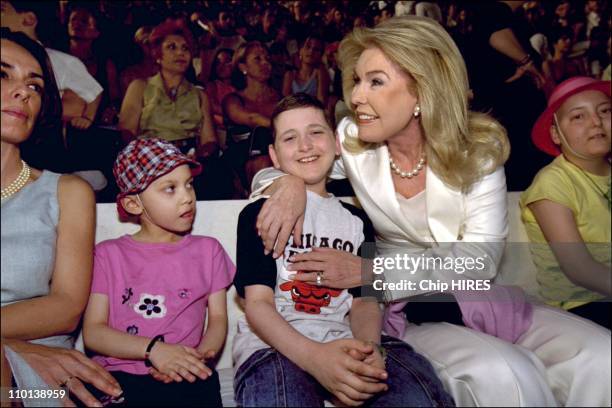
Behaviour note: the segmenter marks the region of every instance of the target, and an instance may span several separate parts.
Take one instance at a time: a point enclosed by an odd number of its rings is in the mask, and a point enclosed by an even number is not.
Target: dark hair
[[[556,27],[549,32],[550,47],[552,52],[554,52],[554,46],[558,41],[564,37],[568,37],[571,41],[573,38],[573,32],[571,28],[567,27]]]
[[[326,41],[324,40],[323,36],[317,33],[312,33],[304,38],[302,42],[300,43],[299,47],[300,49],[304,47],[309,40],[314,41],[318,41],[322,46],[322,52],[323,54],[326,45]]]
[[[2,28],[0,38],[15,43],[30,53],[36,60],[41,67],[44,84],[43,93],[41,97],[41,108],[36,120],[35,127],[33,133],[36,138],[43,137],[46,129],[55,128],[58,126],[61,120],[62,108],[59,92],[50,61],[44,47],[21,32],[13,32],[6,28]]]
[[[8,0],[8,1],[18,14],[29,13],[33,13],[37,19],[37,24],[35,28],[35,33],[42,41],[46,43],[48,38],[55,28],[55,21],[49,16],[54,16],[56,6],[54,2],[40,1],[36,1]]]
[[[230,56],[230,61],[232,58],[234,53],[233,49],[229,48],[221,48],[216,51],[216,52],[213,59],[209,79],[210,83],[211,82],[217,79],[217,74],[216,72],[218,64],[219,64],[218,59],[219,55],[224,52],[229,54]]]
[[[8,3],[10,3],[17,13],[22,13],[31,12],[35,14],[39,19],[45,16],[45,14],[49,12],[49,2],[33,1],[23,1],[9,0]]]
[[[154,28],[149,37],[149,42],[151,46],[151,52],[153,57],[157,59],[161,57],[161,45],[167,36],[172,35],[182,36],[186,42],[192,55],[195,53],[193,35],[186,25],[183,20],[173,20],[169,19]]]
[[[272,133],[273,141],[276,137],[275,119],[282,113],[291,110],[310,107],[321,111],[325,120],[328,125],[324,106],[318,99],[304,92],[301,92],[292,94],[285,97],[278,102],[273,111],[271,117]]]

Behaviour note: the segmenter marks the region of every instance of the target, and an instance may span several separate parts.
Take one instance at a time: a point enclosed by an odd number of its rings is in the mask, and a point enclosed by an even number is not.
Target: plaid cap
[[[129,216],[119,201],[127,195],[141,193],[154,181],[172,171],[179,166],[185,164],[189,164],[193,176],[200,174],[202,170],[201,164],[184,154],[175,146],[163,140],[155,138],[144,138],[132,141],[119,153],[113,167],[113,173],[120,192],[117,196],[117,205],[118,211],[123,218]]]

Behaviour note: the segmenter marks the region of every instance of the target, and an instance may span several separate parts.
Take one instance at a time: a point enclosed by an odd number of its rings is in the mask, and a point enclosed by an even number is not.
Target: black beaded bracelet
[[[146,367],[152,367],[153,365],[149,358],[150,356],[151,351],[155,344],[159,341],[164,342],[165,340],[164,336],[162,335],[157,335],[151,340],[146,349],[145,354],[145,358],[144,362]]]

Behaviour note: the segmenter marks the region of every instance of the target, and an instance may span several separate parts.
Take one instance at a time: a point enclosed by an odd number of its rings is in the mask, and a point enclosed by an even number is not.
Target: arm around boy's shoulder
[[[375,240],[375,231],[373,225],[366,212],[362,209],[350,204],[340,201],[341,205],[353,215],[361,220],[363,224],[364,243],[373,243]],[[361,245],[357,254],[360,255],[361,253]]]

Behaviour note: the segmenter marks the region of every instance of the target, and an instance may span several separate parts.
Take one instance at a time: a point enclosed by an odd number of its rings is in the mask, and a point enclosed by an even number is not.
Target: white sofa
[[[244,206],[248,204],[248,200],[234,200],[230,201],[205,201],[197,203],[197,214],[193,230],[193,234],[212,236],[219,240],[231,258],[235,261],[236,249],[236,228],[238,215]],[[504,255],[499,275],[496,281],[500,283],[518,285],[526,289],[529,293],[534,294],[536,286],[535,279],[535,269],[527,245],[508,245]],[[235,288],[229,289],[228,298],[229,331],[226,344],[217,366],[220,375],[223,400],[224,406],[235,406],[233,398],[233,373],[231,352],[233,337],[236,331],[237,320],[243,313],[237,302]],[[118,220],[115,204],[97,204],[97,215],[96,242],[118,237],[127,233],[132,233],[139,229],[137,225],[129,223],[122,223]],[[508,197],[509,219],[510,229],[508,242],[528,242],[523,225],[520,219],[520,211],[518,206],[519,192],[509,192]],[[345,201],[354,202],[353,198],[346,198]]]

